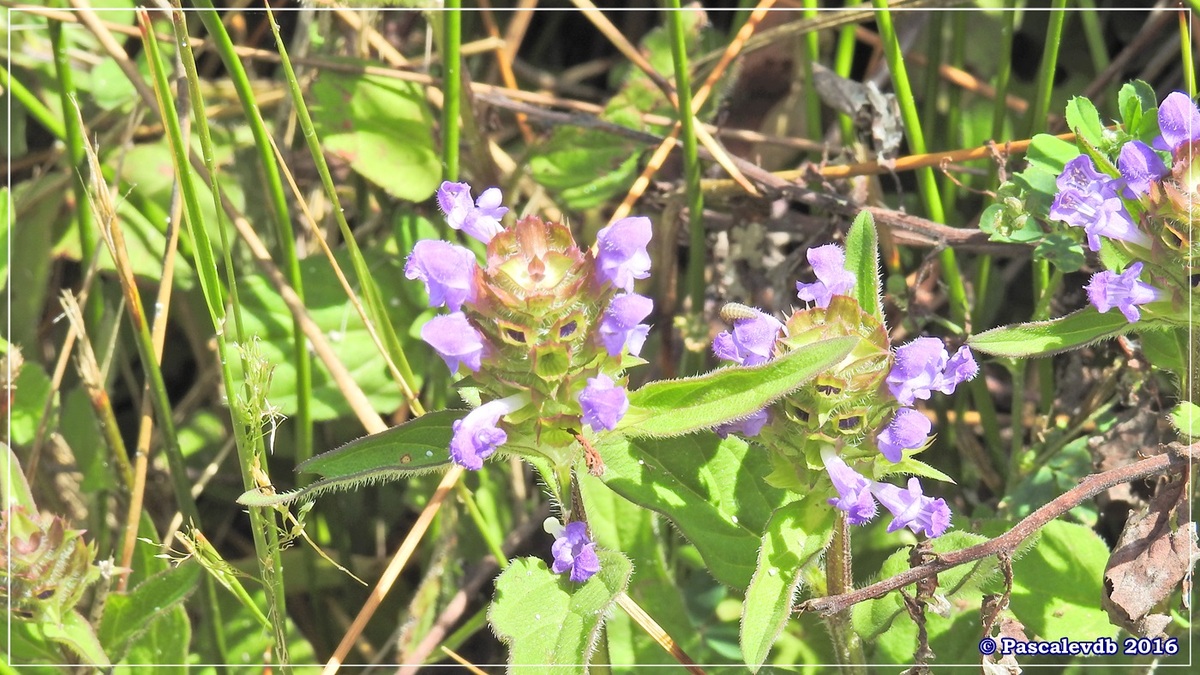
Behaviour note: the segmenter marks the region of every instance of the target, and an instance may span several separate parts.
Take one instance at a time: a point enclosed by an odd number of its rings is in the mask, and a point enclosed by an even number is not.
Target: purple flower
[[[1119,181],[1098,172],[1088,155],[1080,155],[1066,164],[1062,173],[1056,180],[1058,191],[1053,200],[1049,213],[1052,218],[1066,222],[1070,225],[1084,228],[1089,248],[1093,251],[1100,250],[1100,236],[1149,247],[1150,238],[1138,230],[1117,191]]]
[[[484,191],[476,201],[472,203],[469,184],[465,183],[456,183],[444,181],[437,191],[437,201],[449,225],[486,244],[503,229],[499,221],[507,212],[509,208],[501,206],[502,194],[498,188],[493,187]]]
[[[626,217],[600,230],[597,235],[597,245],[596,264],[599,277],[628,292],[632,292],[635,280],[648,278],[651,264],[647,246],[651,238],[651,224],[649,219],[644,217]]]
[[[554,560],[551,569],[556,575],[570,570],[570,581],[578,583],[585,582],[600,570],[600,565],[595,550],[595,544],[588,535],[586,524],[580,520],[567,524],[557,535],[551,549]]]
[[[712,344],[714,353],[718,358],[735,362],[741,365],[753,366],[764,363],[772,358],[775,343],[780,331],[784,330],[784,325],[775,318],[755,309],[756,317],[735,319],[733,331],[724,331],[717,335]]]
[[[1158,115],[1161,135],[1153,143],[1154,147],[1161,150],[1170,150],[1177,161],[1181,157],[1180,149],[1190,143],[1200,140],[1200,110],[1184,92],[1176,91],[1168,95],[1159,106]]]
[[[437,351],[452,373],[457,371],[460,363],[464,364],[472,371],[478,371],[481,365],[481,360],[484,347],[483,336],[468,322],[463,312],[455,312],[448,315],[437,316],[429,320],[421,329],[421,338]]]
[[[1142,262],[1135,262],[1119,275],[1111,271],[1105,270],[1093,275],[1086,288],[1090,303],[1103,313],[1115,307],[1119,308],[1129,322],[1136,322],[1140,317],[1139,305],[1154,301],[1160,297],[1160,292],[1152,286],[1138,280],[1143,267]]]
[[[948,529],[951,517],[950,509],[942,498],[933,499],[923,496],[919,480],[915,477],[910,477],[907,490],[886,483],[872,482],[870,489],[875,496],[893,515],[894,519],[887,529],[889,533],[906,526],[915,533],[923,532],[930,538],[938,537]]]
[[[950,395],[959,383],[972,379],[978,373],[978,368],[968,347],[963,345],[951,358],[939,338],[920,337],[896,349],[895,362],[886,379],[889,390],[901,405],[912,405],[916,399],[928,399],[934,390]]]
[[[625,387],[616,387],[611,377],[601,374],[594,378],[588,378],[587,385],[578,397],[582,412],[582,422],[591,426],[594,431],[605,430],[612,431],[630,407]]]
[[[844,295],[854,287],[856,280],[855,275],[845,269],[845,252],[841,246],[834,244],[829,244],[807,250],[807,258],[818,280],[812,283],[797,282],[798,299],[815,304],[820,308],[826,308],[834,295]]]
[[[768,408],[763,408],[745,418],[716,426],[714,431],[722,439],[726,438],[732,433],[738,433],[748,438],[757,436],[770,419]]]
[[[653,302],[650,298],[630,293],[624,293],[616,296],[611,300],[603,315],[598,331],[602,342],[611,356],[619,356],[627,346],[630,355],[639,355],[650,329],[649,325],[638,323],[649,315],[653,308]]]
[[[489,402],[473,410],[463,419],[455,421],[452,426],[453,435],[450,444],[450,454],[453,461],[469,470],[479,470],[482,466],[483,460],[495,452],[496,448],[506,442],[507,438],[506,432],[497,426],[500,418],[521,408],[529,402],[527,395],[519,394],[507,398]]]
[[[852,525],[861,525],[871,520],[878,511],[870,490],[870,481],[851,469],[836,453],[833,448],[828,446],[821,449],[822,461],[839,496],[829,499],[828,503],[846,513],[848,522]]]
[[[1122,147],[1118,162],[1119,170],[1128,188],[1126,196],[1133,198],[1147,194],[1150,189],[1150,185],[1164,177],[1169,171],[1162,160],[1151,148],[1140,141],[1133,140],[1127,143]]]
[[[876,441],[880,452],[890,461],[894,463],[901,461],[903,451],[921,447],[926,441],[932,427],[931,422],[924,415],[912,408],[901,408],[896,413],[892,420],[885,429],[878,434]]]
[[[475,256],[470,250],[439,240],[423,240],[416,243],[405,266],[405,274],[408,279],[421,279],[425,284],[431,307],[447,306],[452,312],[458,312],[464,302],[475,300],[474,278],[477,265]]]

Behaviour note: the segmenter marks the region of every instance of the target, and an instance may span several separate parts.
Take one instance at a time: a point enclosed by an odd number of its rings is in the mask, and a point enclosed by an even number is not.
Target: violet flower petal
[[[456,372],[460,364],[464,364],[472,371],[479,371],[484,347],[483,336],[469,323],[462,311],[447,315],[436,316],[423,325],[420,332],[422,339],[437,351],[452,373]]]
[[[890,461],[894,463],[901,461],[904,451],[919,448],[925,444],[932,427],[931,421],[922,414],[913,408],[901,408],[896,413],[891,421],[878,435],[876,440],[877,446],[882,454]]]
[[[1169,172],[1165,164],[1155,151],[1140,141],[1135,140],[1127,143],[1122,147],[1119,157],[1118,164],[1120,173],[1128,187],[1128,196],[1136,198],[1149,192],[1151,184],[1160,180]]]
[[[713,429],[721,439],[727,438],[731,433],[737,433],[748,438],[757,436],[770,419],[770,414],[767,408],[763,408],[745,418],[719,425]]]
[[[588,378],[587,385],[578,397],[582,412],[582,421],[596,431],[605,430],[612,431],[630,407],[625,387],[617,387],[611,378],[603,373],[594,378]]]
[[[839,496],[829,499],[827,503],[847,513],[847,521],[853,525],[861,525],[871,520],[876,514],[877,508],[870,490],[870,481],[851,469],[836,453],[832,448],[826,447],[821,450],[822,461]]]
[[[775,343],[784,326],[780,321],[767,314],[755,309],[755,317],[735,319],[732,332],[724,331],[717,335],[712,344],[714,353],[718,358],[749,366],[762,364],[773,358]]]
[[[458,312],[463,303],[475,300],[475,270],[477,266],[475,255],[468,249],[438,240],[421,240],[415,244],[405,266],[405,276],[409,279],[419,279],[424,282],[431,307],[447,306],[452,312]]]
[[[455,421],[452,426],[453,434],[450,445],[450,454],[453,461],[469,470],[478,470],[482,468],[483,460],[493,454],[498,447],[507,441],[507,433],[498,427],[500,418],[521,408],[528,402],[527,395],[520,394],[514,396],[486,403],[473,410],[463,419]]]
[[[826,308],[834,295],[845,295],[854,287],[856,280],[854,274],[845,269],[845,250],[837,244],[828,244],[818,247],[809,249],[806,255],[817,278],[816,282],[809,283],[797,282],[798,299],[815,304],[820,308]]]
[[[472,204],[469,184],[446,181],[437,190],[437,201],[449,225],[486,244],[497,234],[503,230],[499,220],[509,209],[501,206],[502,194],[498,188],[490,188],[484,191],[477,201]]]
[[[937,388],[941,393],[949,395],[953,393],[958,384],[972,379],[977,375],[979,368],[968,345],[962,345],[954,355],[950,357],[945,367],[942,379]]]
[[[552,572],[559,574],[570,570],[570,581],[578,583],[586,581],[599,571],[600,567],[598,558],[595,551],[595,544],[588,535],[586,524],[581,521],[568,523],[552,545],[551,550],[554,560],[551,567]]]
[[[653,302],[650,298],[630,293],[624,293],[616,296],[611,300],[603,315],[598,331],[601,341],[611,356],[619,356],[627,347],[630,354],[638,355],[647,337],[650,326],[639,323],[650,314],[653,308]]]
[[[651,259],[646,248],[652,236],[650,219],[643,217],[626,217],[600,230],[597,236],[596,268],[600,279],[611,283],[616,287],[632,293],[635,280],[648,278],[651,265]]]
[[[1160,131],[1161,135],[1154,142],[1154,147],[1161,150],[1169,150],[1174,153],[1190,141],[1200,140],[1200,108],[1182,91],[1175,91],[1168,95],[1159,106],[1158,113]]]
[[[1090,303],[1103,314],[1116,306],[1130,323],[1140,320],[1140,310],[1136,306],[1157,300],[1161,295],[1160,290],[1137,279],[1143,268],[1142,262],[1132,263],[1121,275],[1105,270],[1093,275],[1086,288]]]
[[[951,513],[943,498],[932,499],[923,495],[919,480],[915,477],[911,477],[908,482],[908,488],[904,489],[885,483],[871,482],[870,490],[875,496],[895,517],[886,530],[891,533],[902,527],[907,527],[915,533],[923,532],[930,538],[938,537],[948,529],[951,518]]]
[[[895,363],[887,376],[886,381],[889,390],[900,404],[906,406],[912,405],[916,399],[928,399],[931,395],[932,390],[938,387],[947,364],[948,355],[941,340],[933,337],[919,337],[898,348],[895,355]]]

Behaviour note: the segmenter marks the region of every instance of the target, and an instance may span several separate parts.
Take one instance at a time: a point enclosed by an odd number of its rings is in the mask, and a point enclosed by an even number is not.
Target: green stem
[[[63,34],[62,25],[59,21],[49,20],[48,27],[64,125],[66,152],[71,167],[72,187],[75,197],[75,213],[82,261],[91,260],[99,242],[98,233],[89,204],[88,190],[85,180],[90,169],[83,146],[83,132],[79,117],[76,90],[68,50],[69,44]],[[90,334],[98,334],[103,315],[102,293],[91,293],[83,309],[84,320]],[[55,1],[54,6],[62,4]]]
[[[821,121],[821,102],[814,85],[812,87],[814,64],[820,59],[819,44],[819,33],[815,31],[809,31],[804,36],[804,57],[802,61],[804,81],[806,83],[805,94],[807,132],[810,139],[819,140],[824,136]],[[802,14],[804,19],[816,18],[818,0],[803,0],[804,10]]]
[[[1099,15],[1096,11],[1096,5],[1094,0],[1079,0],[1080,7],[1083,11],[1078,12],[1094,70],[1098,74],[1104,72],[1108,67],[1110,62],[1102,28],[1099,21]]]
[[[461,0],[446,0],[444,4],[445,11],[439,13],[443,23],[443,76],[442,80],[444,97],[442,116],[443,140],[442,148],[445,176],[447,180],[456,181],[459,176],[459,121],[461,109]]]
[[[872,0],[880,36],[884,44],[885,55],[892,73],[893,81],[911,151],[915,154],[925,154],[927,150],[912,90],[899,41],[892,22],[887,0]],[[944,248],[939,255],[943,280],[948,290],[952,321],[964,327],[967,309],[966,292],[955,254],[951,248]],[[934,222],[945,223],[945,214],[941,198],[938,192],[935,176],[931,167],[923,167],[917,171],[918,187],[925,210]]]
[[[1067,13],[1064,10],[1068,0],[1053,0],[1047,30],[1046,41],[1042,57],[1038,78],[1035,102],[1031,109],[1025,137],[1031,137],[1043,128],[1046,123],[1055,74],[1063,27]]]
[[[943,127],[944,131],[943,147],[965,147],[968,143],[972,145],[978,143],[976,139],[967,137],[963,126],[962,90],[959,86],[949,87],[948,96],[948,113]],[[968,14],[964,12],[955,12],[952,21],[952,39],[949,58],[951,65],[961,69],[964,62],[966,36],[968,32],[967,24]],[[946,210],[950,213],[955,213],[959,186],[948,175],[943,177],[943,197]],[[964,174],[961,179],[964,185],[969,185],[972,178],[971,174]]]
[[[689,258],[687,276],[687,286],[693,314],[701,312],[704,305],[705,279],[704,274],[707,258],[706,239],[703,224],[703,196],[700,185],[701,174],[692,108],[692,93],[690,84],[685,31],[679,0],[668,0],[667,6],[671,11],[667,12],[678,101],[678,116],[680,120],[689,218]]]
[[[991,136],[998,143],[1004,131],[1004,124],[1008,116],[1007,97],[1012,68],[1012,47],[1015,24],[1016,10],[1003,11],[1000,38],[1000,53],[997,59],[999,69],[996,77]]]
[[[842,594],[853,589],[851,566],[850,527],[843,513],[838,512],[830,546],[826,554],[826,594],[830,596]],[[847,673],[864,673],[865,658],[860,637],[853,627],[849,610],[825,618],[825,622],[830,634],[838,662]]]
[[[16,101],[20,103],[31,116],[57,139],[66,140],[66,131],[61,121],[29,90],[17,80],[12,77],[8,70],[0,66],[0,84]],[[51,22],[52,26],[56,22]]]
[[[507,558],[502,549],[502,542],[495,539],[492,529],[488,527],[486,519],[477,504],[471,492],[461,480],[455,484],[456,491],[466,506],[469,515],[483,539],[486,546],[498,563],[502,570],[506,569],[509,563]]]
[[[839,32],[835,61],[835,71],[838,76],[846,79],[850,78],[856,42],[855,32],[856,24],[849,24],[842,27]],[[839,111],[838,116],[842,134],[842,144],[848,146],[853,142],[855,135],[853,119],[846,113]]]
[[[215,45],[237,94],[250,128],[263,172],[268,204],[289,283],[300,299],[304,300],[303,280],[284,186],[269,136],[249,78],[236,52],[232,41],[210,0],[198,0],[200,18]],[[295,460],[299,464],[313,455],[313,435],[311,405],[312,395],[312,373],[306,338],[299,317],[293,317],[292,359],[296,374],[297,409],[293,424],[296,442]]]
[[[1179,17],[1183,71],[1183,77],[1190,99],[1196,96],[1197,88],[1195,68],[1195,58],[1192,52],[1192,42],[1189,32],[1189,15],[1180,12]],[[1196,0],[1188,0],[1192,6],[1193,12],[1200,13],[1200,3]]]
[[[1009,471],[1006,477],[1007,487],[1011,488],[1016,485],[1020,477],[1020,461],[1024,446],[1024,434],[1023,415],[1025,400],[1026,368],[1029,362],[1018,360],[1011,364],[1010,369],[1012,384],[1012,405],[1010,427],[1012,432],[1009,462]]]

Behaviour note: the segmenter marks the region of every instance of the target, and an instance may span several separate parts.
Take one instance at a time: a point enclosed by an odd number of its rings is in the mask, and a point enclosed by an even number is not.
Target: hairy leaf
[[[1116,311],[1101,313],[1091,306],[1070,314],[1053,320],[1000,327],[973,336],[967,340],[971,348],[993,355],[1017,358],[1021,357],[1044,356],[1081,347],[1101,339],[1125,333],[1137,325],[1129,323],[1121,313]]]
[[[854,288],[854,295],[863,311],[883,323],[882,304],[882,292],[879,268],[878,238],[873,218],[870,212],[864,210],[855,219],[846,237],[846,268],[855,275],[857,281]]]
[[[323,479],[293,491],[275,494],[256,489],[247,491],[237,499],[243,505],[260,507],[281,505],[313,498],[328,491],[351,489],[364,485],[394,480],[442,469],[450,464],[449,448],[453,423],[465,414],[463,410],[444,410],[428,413],[391,429],[359,439],[303,462],[296,470],[321,474]]]
[[[651,383],[630,394],[630,409],[617,427],[617,432],[630,437],[668,437],[686,434],[747,417],[772,402],[803,386],[807,381],[841,362],[860,341],[857,336],[823,340],[764,364],[751,367],[729,367],[696,377]]]
[[[802,568],[816,560],[832,539],[835,517],[834,509],[818,496],[811,495],[778,509],[772,516],[762,537],[757,565],[744,600],[741,629],[741,643],[743,655],[751,670],[756,672],[766,660],[772,646],[790,618],[794,599],[800,585]]]
[[[120,661],[141,636],[158,620],[168,615],[193,592],[197,586],[201,573],[201,566],[190,560],[147,579],[128,593],[113,593],[108,596],[99,629],[99,637],[107,653],[116,661]]]
[[[495,597],[489,609],[488,618],[499,638],[508,646],[510,670],[523,666],[554,667],[554,673],[586,673],[588,661],[599,637],[607,613],[628,584],[632,571],[631,562],[618,552],[598,551],[600,571],[583,584],[571,582],[566,574],[553,574],[542,560],[531,558],[515,559],[496,581]]]

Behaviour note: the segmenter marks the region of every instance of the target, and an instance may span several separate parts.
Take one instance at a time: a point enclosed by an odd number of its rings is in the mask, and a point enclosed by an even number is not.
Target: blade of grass
[[[442,147],[445,176],[447,180],[456,181],[459,175],[459,121],[461,113],[462,84],[461,77],[461,0],[444,0],[445,11],[437,13],[443,25],[443,86],[444,96],[442,122],[443,142]]]
[[[418,415],[425,413],[412,384],[416,380],[403,348],[388,317],[386,307],[340,205],[340,200],[304,99],[302,91],[289,57],[272,10],[267,6],[268,21],[275,39],[279,57],[297,116],[297,120],[321,180],[326,196],[333,206],[332,211],[348,251],[359,283],[366,300],[366,314],[363,319],[374,341],[390,367],[411,409]]]
[[[1190,98],[1195,98],[1197,90],[1194,55],[1192,51],[1193,45],[1189,35],[1189,24],[1190,14],[1181,10],[1178,14],[1180,30],[1183,72],[1183,78]],[[1192,6],[1192,11],[1200,14],[1200,3],[1195,0],[1189,0]]]
[[[220,56],[236,92],[252,134],[263,174],[269,209],[275,228],[275,234],[289,283],[302,302],[305,298],[298,255],[285,192],[273,150],[254,90],[244,67],[234,50],[234,45],[219,15],[209,0],[198,0],[200,18],[208,32],[212,43]],[[304,335],[299,320],[294,317],[292,359],[296,374],[297,411],[294,420],[296,462],[300,463],[313,455],[313,437],[311,409],[312,389],[311,365]]]
[[[693,123],[694,119],[687,53],[686,35],[679,0],[667,0],[667,17],[678,101],[677,108],[683,145],[684,170],[688,209],[689,235],[689,256],[687,276],[687,287],[693,315],[700,313],[704,308],[705,278],[704,273],[707,260],[706,234],[703,221],[703,193],[700,187],[700,165],[698,157],[698,146]],[[691,372],[689,352],[685,351],[683,373]]]
[[[199,76],[189,43],[185,16],[177,0],[171,16],[175,38],[179,46],[178,57],[183,66],[190,95],[194,124],[208,176],[210,193],[218,220],[216,224],[221,244],[227,281],[228,302],[233,319],[233,339],[239,347],[243,378],[234,379],[228,364],[225,331],[219,329],[216,339],[223,369],[223,381],[229,406],[234,418],[234,431],[244,488],[249,489],[259,484],[256,475],[266,471],[266,450],[261,433],[254,433],[249,430],[262,422],[261,417],[246,410],[239,410],[238,386],[250,378],[251,365],[247,357],[247,341],[232,255],[232,245],[220,217],[222,200],[213,144],[209,130]],[[250,508],[253,538],[261,577],[265,586],[268,608],[274,630],[275,647],[274,656],[285,673],[290,672],[286,623],[286,601],[279,533],[273,512],[269,509]],[[187,155],[182,144],[175,155],[182,188],[187,172]],[[191,211],[192,230],[205,229],[200,211]],[[246,405],[254,405],[248,399]],[[193,202],[198,207],[198,198]]]
[[[926,154],[926,145],[898,37],[892,22],[887,0],[872,0],[880,36],[883,41],[885,54],[890,69],[910,148],[914,154]],[[951,319],[959,326],[965,326],[967,305],[965,288],[954,251],[950,248],[944,248],[939,254],[943,281],[946,285],[950,302]],[[918,188],[921,195],[923,205],[931,220],[940,223],[946,222],[942,201],[937,188],[936,179],[931,168],[923,167],[917,171]]]
[[[821,120],[821,102],[813,83],[813,66],[820,58],[819,32],[813,31],[805,34],[802,64],[805,86],[805,114],[808,137],[815,140],[820,139],[823,135]],[[807,21],[817,17],[818,0],[803,0],[803,9],[802,15]]]
[[[848,24],[839,28],[839,32],[835,60],[835,73],[840,77],[850,80],[856,42],[856,25]],[[838,115],[841,131],[843,144],[848,144],[850,139],[854,138],[854,124],[849,114],[839,111]]]
[[[28,89],[19,81],[11,77],[10,72],[0,65],[0,86],[19,103],[23,106],[26,111],[56,139],[65,141],[67,133],[63,123]]]

